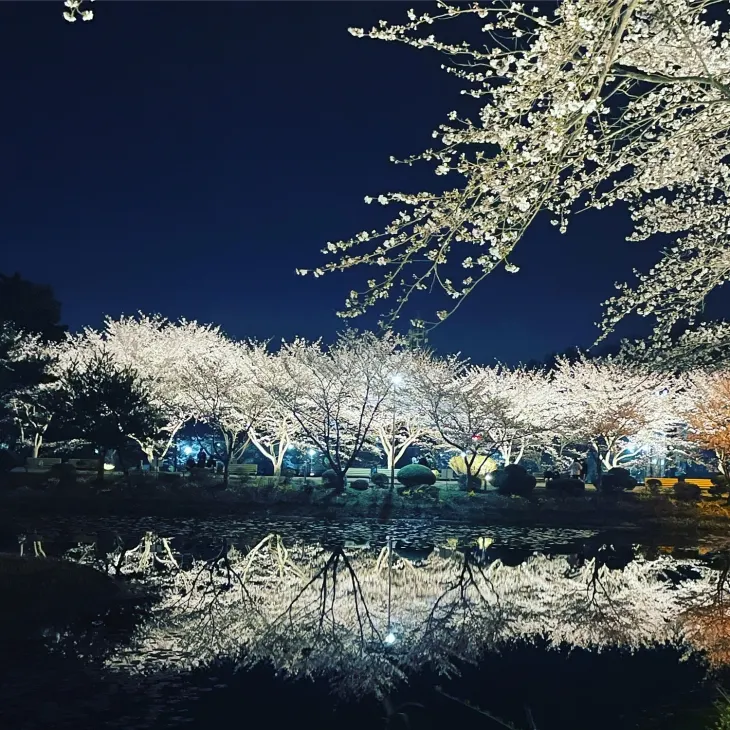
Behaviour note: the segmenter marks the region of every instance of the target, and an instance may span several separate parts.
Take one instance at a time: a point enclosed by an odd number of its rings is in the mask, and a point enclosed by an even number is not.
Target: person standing
[[[576,459],[574,459],[569,468],[569,474],[571,478],[575,479],[579,479],[582,469],[580,462]]]

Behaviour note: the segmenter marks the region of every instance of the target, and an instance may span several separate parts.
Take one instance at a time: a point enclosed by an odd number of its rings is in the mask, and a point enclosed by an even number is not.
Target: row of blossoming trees
[[[517,463],[528,455],[539,461],[546,454],[558,461],[593,448],[605,469],[696,447],[715,451],[722,472],[729,471],[730,375],[695,373],[679,376],[653,373],[614,360],[561,359],[551,371],[475,366],[455,356],[445,357],[407,348],[398,336],[347,331],[330,346],[298,339],[274,349],[267,343],[228,338],[218,327],[182,320],[173,323],[158,316],[107,320],[103,331],[87,329],[59,344],[45,345],[30,337],[19,337],[9,367],[18,366],[34,358],[42,360],[49,376],[41,383],[15,391],[8,402],[21,438],[37,457],[50,424],[70,415],[76,426],[74,436],[92,443],[101,451],[121,445],[119,439],[136,442],[154,466],[165,457],[181,427],[192,420],[207,425],[219,434],[225,448],[225,470],[249,448],[255,448],[271,462],[275,475],[281,472],[285,451],[292,446],[317,449],[342,486],[346,472],[367,452],[383,452],[388,466],[402,458],[409,445],[426,445],[463,454],[467,476],[481,476],[488,456],[497,456],[505,463]]]

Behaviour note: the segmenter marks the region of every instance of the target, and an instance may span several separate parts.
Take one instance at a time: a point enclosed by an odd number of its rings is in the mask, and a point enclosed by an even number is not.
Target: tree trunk
[[[223,488],[227,489],[229,485],[229,472],[230,458],[230,454],[226,454],[224,461],[223,476]]]
[[[38,458],[41,445],[42,445],[42,435],[37,434],[34,439],[32,450],[32,457],[36,459]]]

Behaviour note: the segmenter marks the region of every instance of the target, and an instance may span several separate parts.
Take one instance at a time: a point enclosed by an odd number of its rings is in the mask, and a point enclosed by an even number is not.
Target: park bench
[[[346,471],[345,477],[353,479],[369,479],[372,475],[372,468],[351,468]]]
[[[26,460],[26,469],[50,469],[50,467],[56,464],[60,464],[62,462],[61,458],[51,458],[47,457],[39,458],[34,458],[28,457]]]
[[[688,483],[694,484],[703,489],[710,489],[713,485],[711,479],[705,478],[694,478],[688,477],[684,480]],[[650,479],[654,479],[660,482],[662,488],[672,488],[679,480],[675,477],[646,477],[645,482]]]
[[[229,464],[229,475],[244,476],[256,476],[258,472],[258,464]]]

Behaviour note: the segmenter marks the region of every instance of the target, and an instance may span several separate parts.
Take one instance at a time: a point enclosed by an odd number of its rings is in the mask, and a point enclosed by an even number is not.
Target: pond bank
[[[443,490],[438,499],[416,499],[382,490],[359,492],[348,490],[341,496],[330,491],[318,490],[308,493],[298,489],[247,487],[242,489],[215,492],[191,489],[173,493],[127,488],[96,494],[83,490],[64,493],[16,490],[0,494],[0,510],[3,514],[40,515],[138,516],[168,518],[243,517],[261,514],[283,517],[342,520],[353,519],[373,519],[383,522],[398,519],[426,519],[467,524],[505,524],[540,527],[605,528],[691,534],[726,534],[730,525],[730,511],[723,501],[705,501],[699,505],[677,502],[666,497],[637,493],[608,496],[593,492],[580,497],[553,496],[541,491],[527,499],[503,496],[493,492],[470,495],[456,490]]]

